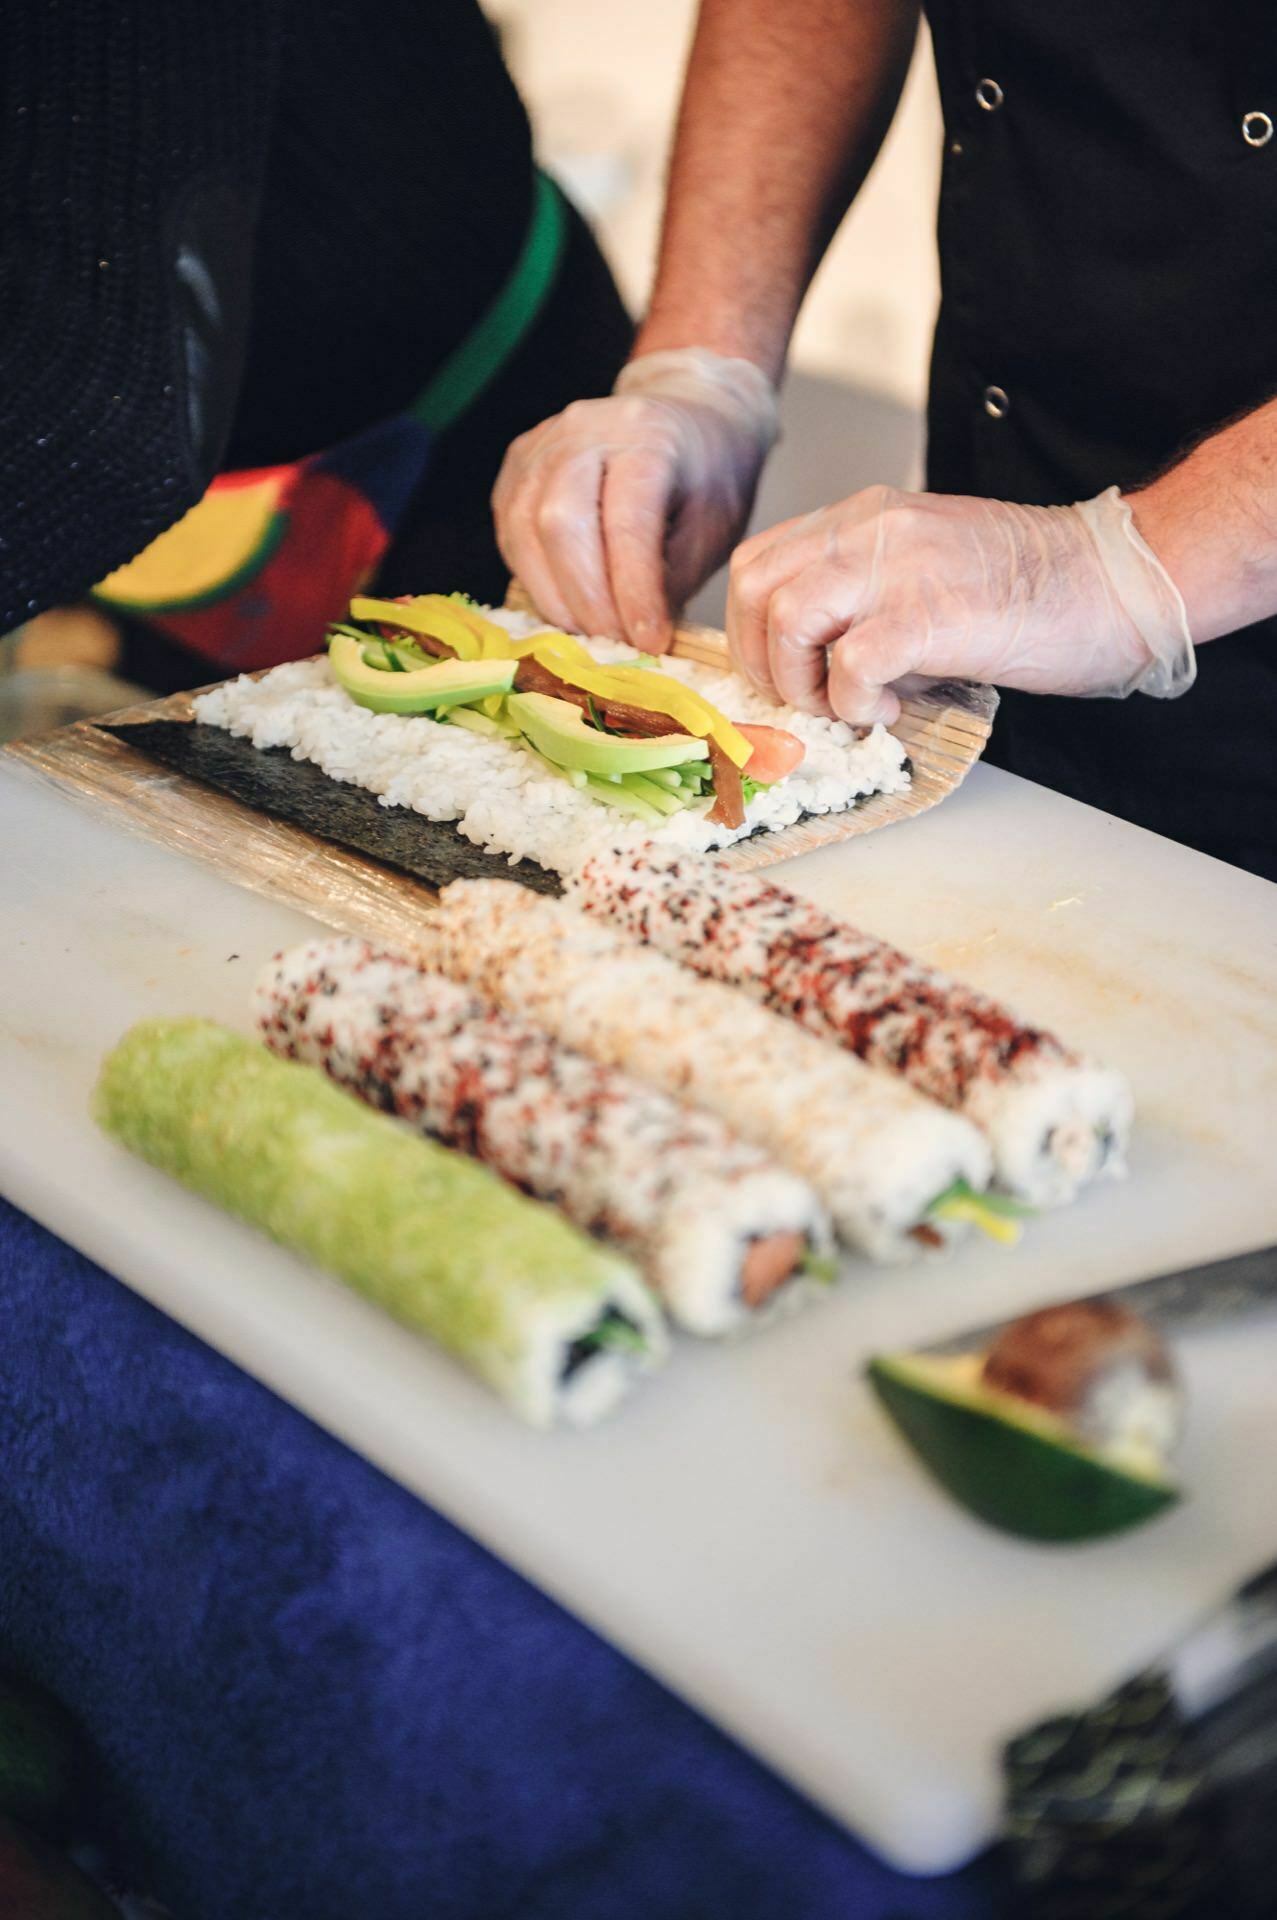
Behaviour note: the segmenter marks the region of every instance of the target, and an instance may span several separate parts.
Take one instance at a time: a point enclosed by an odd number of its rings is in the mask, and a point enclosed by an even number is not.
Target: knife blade
[[[1277,1246],[1270,1245],[1203,1265],[1159,1275],[1080,1297],[1087,1304],[1109,1304],[1131,1309],[1167,1333],[1231,1319],[1277,1301]],[[910,1350],[940,1357],[981,1350],[1022,1315],[1016,1314]]]

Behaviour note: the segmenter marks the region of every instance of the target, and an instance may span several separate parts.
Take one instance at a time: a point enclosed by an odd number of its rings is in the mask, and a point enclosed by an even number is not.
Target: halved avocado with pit
[[[867,1366],[868,1379],[891,1418],[931,1474],[955,1499],[988,1524],[1015,1535],[1040,1541],[1078,1542],[1118,1532],[1147,1521],[1179,1499],[1179,1488],[1153,1468],[1123,1457],[1109,1457],[1080,1441],[1060,1419],[1008,1394],[984,1388],[979,1379],[980,1356],[937,1357],[904,1353],[877,1356]]]

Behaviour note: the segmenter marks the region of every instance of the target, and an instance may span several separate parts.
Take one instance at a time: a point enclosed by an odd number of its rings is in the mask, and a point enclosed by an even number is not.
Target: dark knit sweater
[[[45,607],[74,599],[182,516],[222,465],[270,464],[329,444],[407,403],[486,306],[507,273],[525,234],[532,190],[528,123],[474,0],[7,0],[0,20],[0,634]]]

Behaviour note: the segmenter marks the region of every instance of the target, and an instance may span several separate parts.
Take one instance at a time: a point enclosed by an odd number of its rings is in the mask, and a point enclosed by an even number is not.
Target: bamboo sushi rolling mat
[[[243,887],[315,915],[337,930],[392,942],[410,939],[433,888],[423,881],[235,799],[129,746],[106,728],[157,722],[192,724],[192,693],[179,693],[12,744],[4,749],[62,790],[130,829],[201,861]],[[981,755],[991,730],[998,694],[988,686],[944,681],[910,693],[891,732],[905,745],[913,767],[910,787],[903,794],[875,794],[848,811],[809,818],[783,830],[753,836],[716,856],[737,870],[765,867],[923,813],[952,793]],[[714,629],[688,626],[677,630],[673,653],[720,668],[728,664],[726,637]],[[502,859],[491,857],[492,874],[519,877]]]

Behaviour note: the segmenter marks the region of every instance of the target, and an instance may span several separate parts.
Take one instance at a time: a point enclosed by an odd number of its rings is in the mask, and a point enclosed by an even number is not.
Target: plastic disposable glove
[[[761,464],[777,436],[776,401],[770,382],[755,364],[693,348],[644,355],[624,367],[611,397],[577,402],[511,443],[492,495],[497,537],[505,559],[546,619],[588,634],[610,634],[651,652],[664,651],[672,638],[671,615],[728,554],[747,521]]]
[[[1122,697],[1136,690],[1173,698],[1193,684],[1195,659],[1182,596],[1134,526],[1130,508],[1114,487],[1087,503],[1047,509],[955,496],[908,494],[880,486],[755,536],[733,557],[727,631],[736,663],[757,686],[776,700],[857,723],[895,720],[900,706],[892,685],[912,675],[966,678],[1039,693]]]

